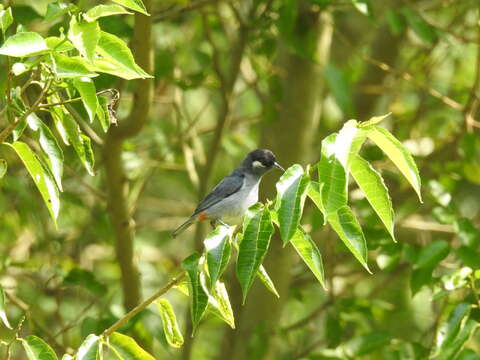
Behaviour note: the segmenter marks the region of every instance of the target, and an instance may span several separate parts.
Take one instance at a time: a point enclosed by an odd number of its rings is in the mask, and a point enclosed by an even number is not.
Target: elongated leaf
[[[420,201],[422,203],[421,190],[421,181],[417,167],[411,155],[401,142],[396,139],[388,130],[377,126],[368,127],[368,136],[392,161],[413,187],[417,194]]]
[[[243,238],[239,246],[239,250],[236,269],[236,273],[242,289],[243,297],[243,302],[245,302],[246,296],[256,276],[258,270],[266,254],[274,228],[273,227],[270,212],[267,208],[263,208],[261,204],[257,204],[249,208],[245,216],[243,227]]]
[[[152,77],[137,65],[131,52],[126,43],[115,35],[102,31],[96,50],[96,52],[103,57],[94,61],[95,65],[99,71],[112,74],[127,79],[146,78],[150,78]]]
[[[432,268],[434,267],[449,254],[450,249],[450,245],[446,241],[442,240],[437,240],[432,242],[427,246],[422,248],[415,264],[415,268]]]
[[[378,116],[375,116],[366,121],[364,121],[358,124],[358,125],[360,128],[378,124],[379,123],[392,114],[391,113],[391,112],[386,114]]]
[[[101,348],[102,344],[99,337],[94,334],[90,334],[83,342],[79,348],[76,355],[76,360],[95,360],[99,359],[101,352]]]
[[[432,359],[437,360],[450,360],[455,358],[457,354],[459,354],[461,350],[470,339],[473,335],[475,331],[479,326],[477,322],[471,319],[468,319],[457,335],[449,345],[444,347],[444,348],[437,356]]]
[[[8,165],[7,164],[6,160],[2,159],[0,159],[0,179],[6,174]]]
[[[66,14],[69,10],[73,10],[75,6],[72,4],[68,4],[58,1],[54,1],[56,2],[50,2],[47,7],[47,11],[45,17],[45,21],[50,21],[55,19]]]
[[[209,301],[210,311],[224,321],[233,329],[235,328],[234,316],[227,291],[225,286],[223,282],[217,281],[212,291],[211,295],[209,295]]]
[[[12,328],[9,322],[6,314],[5,297],[4,291],[2,287],[0,285],[0,319],[7,328],[12,329]]]
[[[100,38],[100,28],[97,21],[93,21],[89,22],[85,21],[79,21],[74,17],[72,17],[70,23],[68,34],[68,38],[77,49],[83,57],[89,60],[88,61],[92,62],[94,57],[96,47]]]
[[[280,296],[276,288],[275,287],[273,282],[262,264],[260,266],[257,272],[257,276],[268,290],[272,293],[278,298],[280,298]]]
[[[56,139],[48,127],[38,117],[34,112],[27,117],[27,122],[31,130],[39,132],[39,142],[42,149],[48,157],[48,164],[57,185],[61,192],[62,190],[62,181],[64,157],[63,152]]]
[[[117,332],[115,332],[109,336],[108,340],[107,345],[120,360],[155,360],[151,355],[139,346],[133,338]]]
[[[0,28],[2,32],[4,36],[6,32],[9,27],[13,22],[13,19],[11,7],[8,7],[8,8],[0,10]]]
[[[98,74],[91,70],[88,64],[82,58],[77,56],[71,57],[57,53],[52,56],[52,61],[55,73],[56,76],[62,78],[90,77],[98,76]]]
[[[22,57],[26,56],[48,49],[45,41],[38,33],[32,32],[20,32],[16,34],[6,39],[6,40],[0,49],[0,54],[15,57]]]
[[[318,166],[320,185],[321,189],[322,203],[324,207],[324,211],[326,215],[336,212],[338,209],[347,204],[347,173],[341,162],[335,157],[335,143],[337,134],[331,134],[322,141],[321,159]]]
[[[51,36],[53,37],[47,37],[45,40],[49,50],[54,50],[57,52],[63,52],[73,50],[74,48],[73,44],[69,41],[63,38],[59,37]]]
[[[471,305],[467,303],[459,303],[451,312],[445,322],[441,323],[436,334],[436,345],[433,351],[433,359],[442,360],[452,359],[453,355],[457,354],[466,341],[471,335],[473,328],[469,324],[472,320],[468,320],[471,309]]]
[[[113,1],[126,7],[130,9],[141,13],[145,15],[149,15],[142,1],[140,0],[113,0]]]
[[[69,141],[72,145],[80,160],[87,171],[90,175],[94,176],[94,170],[93,168],[94,164],[92,156],[93,156],[93,152],[91,148],[90,139],[81,133],[79,126],[71,116],[69,113],[65,113],[62,108],[61,112],[56,113],[58,116],[58,120],[62,123],[67,135]]]
[[[321,254],[318,248],[309,235],[300,227],[299,227],[291,240],[292,245],[305,263],[310,269],[318,280],[324,289],[326,289],[324,269]]]
[[[315,181],[311,180],[307,191],[307,195],[314,203],[324,216],[325,214],[325,209],[322,201],[321,194],[321,186],[323,185]],[[326,217],[325,219],[325,224],[326,222]]]
[[[309,182],[309,177],[300,165],[296,164],[285,171],[276,185],[277,193],[277,198],[276,203],[280,232],[284,245],[291,239],[299,225],[302,215]]]
[[[231,237],[234,227],[228,227],[221,225],[208,235],[204,242],[206,253],[207,266],[212,286],[213,287],[224,271],[228,264],[230,257],[232,248],[231,243]]]
[[[367,137],[367,133],[364,129],[359,127],[356,120],[348,120],[344,125],[336,137],[335,141],[334,152],[335,156],[340,162],[343,166],[346,171],[348,169],[352,160],[359,151],[361,147],[365,141]]]
[[[45,171],[37,157],[26,143],[16,141],[11,144],[7,143],[3,143],[8,146],[9,146],[15,150],[17,154],[24,164],[37,187],[46,205],[55,224],[59,213],[60,205],[58,190],[53,179],[51,179],[50,175]]]
[[[21,339],[22,344],[27,355],[28,360],[57,360],[57,356],[50,346],[37,336],[32,335],[25,338],[26,339]]]
[[[88,10],[84,16],[87,21],[92,21],[96,20],[101,17],[105,17],[113,15],[132,14],[132,13],[128,11],[123,7],[115,4],[109,5],[98,5]]]
[[[94,118],[97,113],[97,109],[99,106],[99,102],[97,98],[96,92],[96,88],[93,80],[87,77],[80,77],[82,78],[77,78],[73,80],[73,84],[78,91],[82,100],[84,106],[89,117],[90,122],[93,122]]]
[[[359,223],[351,209],[347,206],[343,206],[334,213],[328,214],[327,220],[337,234],[347,247],[368,272],[370,272],[367,262],[368,258],[368,254],[366,242],[363,232]]]
[[[353,159],[350,165],[350,172],[361,190],[370,204],[385,226],[394,241],[395,241],[394,232],[394,215],[392,203],[386,186],[380,174],[373,169],[371,165],[367,161],[357,154]]]
[[[190,281],[189,286],[189,290],[191,313],[192,320],[193,326],[193,333],[194,333],[200,321],[204,315],[208,304],[208,295],[205,291],[201,284],[200,277],[199,262],[201,257],[198,253],[194,253],[183,261],[182,266],[186,271]]]
[[[184,340],[178,325],[176,317],[173,308],[168,300],[164,299],[160,299],[156,301],[157,308],[160,314],[162,320],[164,333],[168,343],[173,347],[182,347]]]

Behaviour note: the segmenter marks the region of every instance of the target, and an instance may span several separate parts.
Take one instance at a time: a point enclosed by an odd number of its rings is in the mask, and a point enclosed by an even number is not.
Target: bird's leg
[[[219,220],[217,219],[212,219],[210,222],[211,227],[214,229],[215,229],[217,221]]]

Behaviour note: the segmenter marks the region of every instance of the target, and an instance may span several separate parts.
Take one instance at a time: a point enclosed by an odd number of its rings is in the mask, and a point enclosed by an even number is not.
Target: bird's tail
[[[193,215],[173,231],[171,235],[173,238],[175,237],[187,229],[187,228],[193,224],[198,216],[199,215]]]

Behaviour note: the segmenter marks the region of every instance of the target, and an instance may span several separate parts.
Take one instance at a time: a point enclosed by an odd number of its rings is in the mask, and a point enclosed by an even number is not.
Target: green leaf
[[[76,360],[96,360],[100,358],[102,342],[101,344],[100,339],[96,334],[90,334],[83,342],[79,348],[76,355]]]
[[[345,205],[339,209],[334,213],[332,213],[327,216],[327,220],[337,234],[347,247],[368,272],[371,272],[368,267],[367,261],[368,259],[368,252],[365,238],[363,232],[359,223],[351,209]]]
[[[446,241],[442,240],[434,240],[427,246],[422,248],[415,264],[415,268],[432,268],[434,267],[449,254],[450,249],[450,245]]]
[[[233,329],[235,328],[234,316],[227,291],[225,286],[223,282],[217,281],[212,289],[212,293],[209,297],[209,301],[210,309],[214,314],[224,321]]]
[[[274,285],[274,284],[263,265],[260,265],[260,266],[257,272],[257,276],[268,290],[272,293],[278,298],[280,298],[280,296],[277,290]]]
[[[411,155],[401,142],[396,139],[388,130],[377,126],[373,126],[368,128],[367,136],[386,154],[410,183],[418,195],[420,202],[422,202],[421,193],[421,181],[417,167]]]
[[[314,203],[321,212],[324,216],[325,214],[325,209],[322,201],[321,194],[321,184],[315,181],[311,180],[307,191],[307,195]],[[326,223],[326,218],[325,221]]]
[[[115,332],[109,336],[108,339],[107,345],[120,360],[155,360],[154,357],[140,347],[133,338],[117,332]]]
[[[52,57],[53,68],[56,75],[61,78],[91,77],[98,76],[98,74],[90,70],[89,66],[83,58],[77,56],[71,57],[66,56],[58,53],[54,53]]]
[[[371,117],[369,120],[359,123],[358,126],[360,128],[378,124],[379,123],[392,114],[391,113],[391,112],[383,115]]]
[[[149,15],[142,1],[140,0],[111,0],[116,3],[120,4],[130,9],[141,13],[145,15]]]
[[[419,269],[414,269],[411,274],[410,283],[410,285],[412,296],[415,296],[416,293],[422,289],[422,287],[426,285],[431,283],[432,277],[433,268],[417,268]]]
[[[76,153],[83,165],[89,174],[93,176],[94,174],[94,166],[93,151],[91,148],[91,141],[87,136],[83,135],[81,131],[79,126],[70,114],[66,113],[62,107],[55,107],[54,112],[51,113],[57,121],[61,122],[66,133],[69,143],[73,146]]]
[[[208,295],[205,291],[200,281],[200,277],[199,262],[201,257],[198,253],[194,253],[183,261],[182,266],[186,271],[189,279],[190,279],[189,288],[191,314],[193,326],[193,333],[194,333],[200,321],[204,315],[208,304]]]
[[[156,302],[157,308],[160,314],[162,320],[164,333],[168,343],[173,347],[180,347],[183,345],[184,341],[183,337],[179,328],[175,314],[172,306],[168,300],[164,299],[158,299]]]
[[[127,14],[131,15],[132,13],[128,11],[123,7],[115,4],[109,5],[98,5],[88,10],[84,16],[85,20],[90,21],[94,21],[101,17],[105,17],[113,15],[118,15]]]
[[[64,15],[70,10],[76,7],[72,4],[67,4],[63,2],[57,1],[53,2],[51,2],[48,4],[46,13],[45,17],[45,21],[49,22],[59,17]]]
[[[393,339],[390,335],[384,332],[374,332],[364,335],[356,336],[342,346],[344,351],[345,355],[352,359],[356,359],[361,356],[369,353],[384,346],[389,343]]]
[[[0,28],[2,32],[3,36],[5,36],[5,34],[10,25],[13,23],[13,19],[11,7],[6,8],[8,9],[4,9],[0,10]]]
[[[93,80],[87,77],[80,77],[82,78],[77,78],[73,80],[73,84],[78,91],[82,100],[84,106],[89,117],[90,122],[93,122],[99,106],[99,102],[97,98],[96,92],[96,88]]]
[[[348,76],[346,71],[332,64],[328,64],[325,69],[324,76],[330,90],[336,103],[343,113],[347,116],[351,116],[354,112],[354,107],[352,87],[351,81]]]
[[[318,248],[309,235],[300,227],[299,227],[292,238],[291,243],[295,249],[298,254],[313,273],[320,283],[324,289],[326,289],[324,269],[321,254]]]
[[[38,33],[34,32],[20,32],[8,38],[0,48],[0,54],[15,57],[22,57],[26,56],[48,49],[45,41]]]
[[[80,53],[80,54],[91,62],[93,61],[96,47],[99,41],[100,37],[100,28],[97,21],[88,22],[86,21],[82,21],[78,22],[75,17],[72,17],[70,23],[68,34],[68,38],[77,49]]]
[[[478,326],[476,322],[470,319],[469,316],[471,309],[471,305],[466,303],[459,303],[452,311],[445,322],[441,323],[438,329],[436,337],[436,345],[434,349],[432,358],[436,360],[446,360],[453,359],[459,353],[461,349],[472,335],[474,331]]]
[[[248,209],[244,219],[243,228],[243,238],[239,246],[238,258],[237,260],[236,273],[242,289],[243,297],[243,303],[245,302],[246,296],[256,276],[258,270],[267,252],[271,237],[274,230],[272,223],[270,212],[267,208],[258,203]]]
[[[357,154],[353,159],[350,165],[350,172],[361,190],[370,204],[385,226],[394,241],[395,241],[394,232],[394,214],[391,200],[386,186],[381,176],[367,161]]]
[[[0,319],[7,328],[12,329],[13,329],[10,324],[7,317],[6,313],[5,298],[5,294],[3,289],[0,285]]]
[[[27,122],[31,130],[39,133],[39,141],[41,148],[45,153],[47,155],[49,168],[60,191],[63,191],[62,186],[63,165],[64,159],[63,153],[56,139],[48,127],[38,117],[34,112],[27,117]]]
[[[296,164],[285,171],[276,185],[277,195],[276,205],[281,238],[285,246],[295,233],[300,223],[309,182],[309,177],[300,165]]]
[[[44,169],[35,153],[31,150],[27,144],[18,141],[11,143],[3,143],[6,145],[14,149],[24,164],[37,187],[46,205],[55,224],[59,213],[60,205],[58,190],[53,179],[50,176]]]
[[[231,243],[231,237],[234,227],[228,227],[220,225],[208,235],[204,242],[206,253],[206,259],[210,278],[212,286],[213,287],[224,271],[228,264],[230,257],[232,248]]]
[[[32,335],[24,339],[20,339],[27,355],[28,360],[57,360],[57,356],[51,347],[40,338],[36,336]]]
[[[46,37],[45,41],[49,49],[49,50],[53,50],[57,52],[64,52],[69,51],[74,49],[74,47],[72,43],[64,38],[52,36],[53,37]]]
[[[6,160],[2,159],[0,159],[0,179],[6,174],[8,165],[7,164]]]
[[[114,35],[102,31],[101,36],[96,49],[97,53],[103,57],[94,61],[96,67],[99,71],[111,74],[129,80],[139,78],[149,78],[153,77],[148,74],[136,64],[133,55],[125,42]]]

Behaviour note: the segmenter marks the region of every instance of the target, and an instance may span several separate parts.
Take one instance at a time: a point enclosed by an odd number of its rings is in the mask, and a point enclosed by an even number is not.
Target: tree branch
[[[160,289],[140,304],[135,307],[129,312],[126,314],[110,327],[104,331],[102,335],[105,337],[107,337],[117,330],[131,319],[136,315],[147,307],[152,303],[158,298],[163,295],[176,285],[182,281],[185,276],[184,271],[180,275],[170,280],[164,287]]]

